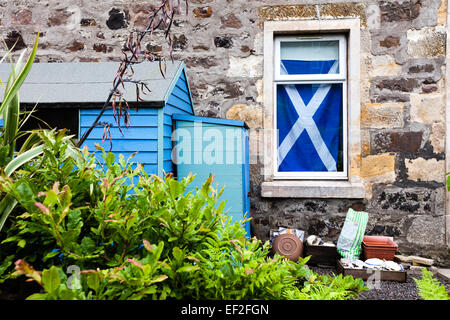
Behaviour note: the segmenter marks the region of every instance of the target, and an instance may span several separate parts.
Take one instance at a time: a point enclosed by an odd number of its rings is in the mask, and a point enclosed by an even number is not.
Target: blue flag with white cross
[[[337,83],[308,84],[283,84],[277,86],[277,118],[278,140],[278,172],[284,172],[336,172],[342,133],[342,84]],[[339,63],[335,60],[315,61],[281,60],[281,74],[319,74],[336,73]]]

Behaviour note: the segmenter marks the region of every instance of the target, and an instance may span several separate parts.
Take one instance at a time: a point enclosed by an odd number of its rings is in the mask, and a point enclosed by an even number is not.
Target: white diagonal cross
[[[304,103],[295,86],[296,85],[285,85],[284,87],[299,117],[287,135],[282,142],[278,149],[278,162],[280,165],[288,153],[303,131],[306,130],[318,154],[328,171],[336,171],[336,163],[324,141],[316,124],[313,119],[315,113],[327,95],[331,88],[331,84],[321,84],[306,107]],[[330,73],[336,72],[338,65],[336,60],[329,72]],[[283,64],[281,69],[284,69]]]

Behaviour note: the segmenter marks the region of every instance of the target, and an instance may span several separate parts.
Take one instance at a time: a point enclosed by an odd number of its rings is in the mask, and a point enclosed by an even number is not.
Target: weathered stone
[[[420,13],[421,6],[421,2],[417,0],[412,1],[408,1],[396,2],[390,1],[381,1],[380,5],[381,22],[391,22],[406,21],[410,21],[418,17]]]
[[[69,18],[72,14],[72,13],[64,9],[57,9],[56,12],[51,15],[48,19],[47,25],[52,27],[54,26],[58,26],[66,24],[68,22]]]
[[[422,188],[411,188],[387,187],[383,186],[375,189],[371,205],[373,212],[380,209],[388,211],[395,211],[419,214],[427,214],[428,216],[432,213],[434,206],[434,194],[433,190]],[[392,215],[390,219],[394,219],[395,215]]]
[[[430,73],[434,71],[434,65],[430,64],[426,64],[424,65],[419,65],[411,66],[408,71],[410,73],[419,73],[423,72]]]
[[[408,30],[407,34],[408,44],[408,49],[407,51],[410,56],[415,58],[422,57],[431,58],[429,57],[445,56],[446,44],[446,29],[441,27],[435,28],[425,28],[418,30]]]
[[[412,222],[407,234],[407,240],[412,243],[416,245],[435,245],[444,244],[445,226],[444,219],[443,217],[417,216]]]
[[[380,225],[376,225],[372,228],[367,230],[366,234],[371,235],[382,235],[394,237],[397,237],[403,234],[400,228],[395,226]]]
[[[95,20],[91,18],[84,18],[80,20],[80,25],[84,27],[89,26],[96,26],[97,24]]]
[[[209,7],[200,7],[193,9],[193,12],[196,18],[207,18],[211,17],[213,12],[212,8],[208,6]]]
[[[173,38],[173,49],[176,50],[182,50],[186,48],[187,44],[187,39],[185,35],[183,34],[179,35],[174,35]]]
[[[107,27],[112,30],[117,30],[123,28],[127,28],[126,13],[116,8],[112,8],[109,12],[108,14],[109,16],[107,21],[106,22]]]
[[[226,116],[227,119],[231,119],[244,121],[250,128],[262,128],[263,111],[260,107],[250,106],[243,104],[237,104],[239,105],[234,105],[227,111]]]
[[[410,261],[416,266],[416,265],[420,265],[431,266],[434,264],[434,260],[433,259],[429,259],[417,256],[409,256]]]
[[[398,128],[403,127],[403,114],[404,104],[400,103],[390,103],[376,104],[370,103],[363,106],[361,110],[361,127],[380,128]]]
[[[210,3],[214,1],[215,0],[190,0],[190,2],[200,4]]]
[[[96,37],[101,39],[105,39],[104,33],[100,31],[96,33]]]
[[[405,164],[408,171],[408,179],[415,181],[429,181],[444,182],[444,176],[445,162],[446,161],[442,160],[418,158],[416,159],[405,159]]]
[[[385,89],[393,91],[410,92],[411,92],[420,85],[417,79],[413,78],[401,78],[399,79],[388,79],[378,80],[376,84],[376,87],[381,90]]]
[[[440,121],[444,119],[445,101],[445,96],[441,94],[410,94],[410,100],[411,104],[410,115],[411,121],[420,122],[429,122]]]
[[[422,88],[422,92],[425,93],[430,93],[438,91],[438,89],[439,89],[437,85],[431,84],[433,85],[423,85]]]
[[[113,48],[104,44],[103,44],[98,43],[93,45],[93,49],[97,52],[101,52],[105,53],[108,52],[112,52],[113,50]]]
[[[445,127],[443,122],[436,122],[432,124],[432,129],[430,137],[430,141],[433,148],[434,153],[441,153],[445,152]]]
[[[381,155],[373,155],[367,156],[362,158],[361,163],[360,175],[364,178],[369,178],[384,175],[389,173],[393,174],[395,171],[395,156],[388,154]]]
[[[28,25],[33,23],[32,18],[32,12],[29,10],[25,9],[21,9],[14,14],[11,19],[11,24],[16,25]]]
[[[66,48],[71,51],[76,51],[83,50],[85,46],[84,43],[82,43],[78,41],[75,41],[71,44],[72,45]]]
[[[132,19],[131,21],[134,27],[146,28],[150,22],[151,12],[146,10],[144,11],[140,11],[136,13],[135,14]]]
[[[223,95],[224,98],[231,99],[237,98],[241,97],[243,93],[243,89],[239,82],[232,82],[234,83],[226,82],[224,83],[219,81],[211,92],[214,95]]]
[[[161,54],[163,49],[161,45],[151,44],[153,43],[147,43],[146,48],[146,50],[153,54],[157,54],[155,55]]]
[[[238,29],[242,27],[242,23],[241,22],[233,13],[228,14],[228,15],[221,17],[221,28],[234,28]]]
[[[265,6],[258,8],[258,13],[261,26],[262,22],[268,20],[282,20],[304,18],[318,18],[316,5],[280,5],[278,6]],[[365,4],[361,3],[329,3],[327,4],[320,4],[318,5],[320,17],[330,17],[334,18],[343,17],[360,17],[362,26],[365,27],[366,25]]]
[[[20,32],[14,30],[10,32],[9,32],[6,37],[5,42],[8,48],[13,48],[12,51],[17,51],[23,49],[27,47]]]
[[[233,43],[233,41],[231,37],[229,36],[216,36],[214,39],[214,43],[216,47],[227,48],[231,48]]]
[[[396,63],[394,58],[392,56],[386,55],[383,55],[379,56],[373,56],[371,60],[372,66],[372,68],[370,74],[371,77],[384,76],[382,77],[388,76],[392,76],[399,75],[402,69],[400,65]]]
[[[195,67],[208,68],[213,67],[218,65],[216,60],[215,57],[196,57],[190,56],[192,57],[187,57],[185,60],[186,65],[188,68]]]
[[[380,46],[388,48],[395,47],[399,46],[400,44],[400,39],[399,37],[395,37],[389,36],[384,39],[385,40],[380,41]]]
[[[192,49],[197,50],[208,51],[209,49],[209,47],[205,45],[197,45],[192,47],[194,48]]]
[[[448,0],[442,0],[441,3],[441,4],[438,10],[437,17],[437,24],[440,25],[446,25],[447,19],[447,12]]]
[[[98,58],[82,57],[80,57],[79,60],[81,62],[98,62],[101,60]]]
[[[406,131],[408,132],[384,132],[375,134],[372,143],[371,149],[373,153],[398,152],[410,153],[414,153],[418,152],[421,146],[423,132]]]
[[[247,77],[252,78],[256,77],[261,76],[262,72],[262,64],[263,60],[262,56],[251,55],[245,58],[242,58],[230,56],[230,63],[229,68],[227,72],[227,77]]]

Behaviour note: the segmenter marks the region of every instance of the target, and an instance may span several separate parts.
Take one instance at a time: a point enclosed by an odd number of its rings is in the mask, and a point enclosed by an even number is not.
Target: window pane
[[[280,75],[319,74],[339,74],[339,41],[335,40],[330,41],[282,41],[280,44]]]
[[[278,140],[278,172],[343,172],[343,103],[342,96],[343,85],[339,84],[283,84],[277,85],[277,118]]]

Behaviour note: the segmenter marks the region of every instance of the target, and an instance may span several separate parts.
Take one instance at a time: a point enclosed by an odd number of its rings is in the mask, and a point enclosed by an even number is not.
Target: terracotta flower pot
[[[364,256],[365,260],[372,258],[377,258],[382,259],[389,260],[393,261],[395,253],[398,248],[397,244],[390,237],[382,236],[364,236],[362,246],[364,252]]]
[[[274,252],[279,254],[293,261],[297,262],[299,258],[303,252],[303,244],[301,240],[296,236],[292,234],[287,233],[277,236],[274,241],[272,248]]]

